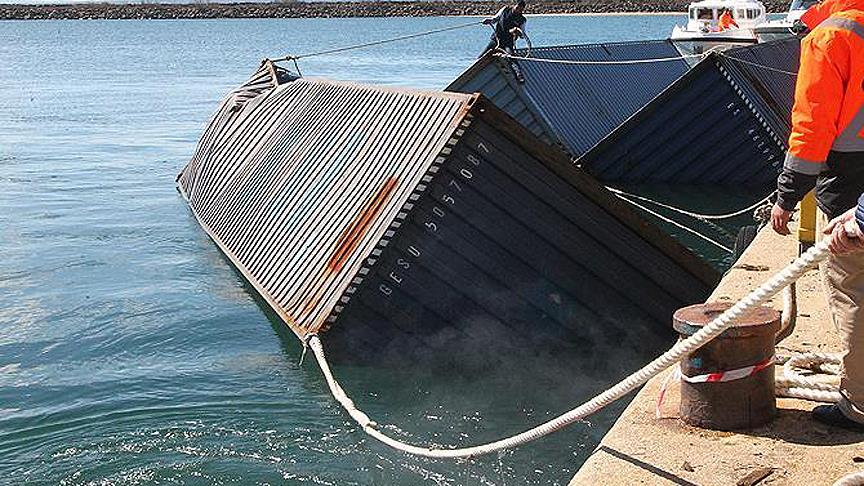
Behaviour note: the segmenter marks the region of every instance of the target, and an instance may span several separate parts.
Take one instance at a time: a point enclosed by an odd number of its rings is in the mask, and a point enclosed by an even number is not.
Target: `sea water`
[[[281,323],[264,310],[200,228],[175,189],[174,178],[192,154],[203,127],[223,95],[254,72],[262,58],[322,50],[464,23],[472,19],[443,18],[138,21],[0,21],[0,484],[473,484],[565,484],[597,443],[623,404],[553,436],[506,453],[464,461],[430,460],[400,454],[363,436],[330,396],[313,359],[301,363],[302,348]],[[468,445],[515,433],[562,413],[609,384],[572,373],[563,359],[538,352],[532,361],[509,363],[478,373],[422,369],[337,366],[335,371],[360,406],[391,433],[409,442]],[[434,36],[300,61],[303,75],[439,90],[470,64],[488,40],[488,27],[478,26]],[[683,16],[531,16],[527,29],[535,46],[663,38]],[[642,364],[603,362],[595,363],[611,380]]]

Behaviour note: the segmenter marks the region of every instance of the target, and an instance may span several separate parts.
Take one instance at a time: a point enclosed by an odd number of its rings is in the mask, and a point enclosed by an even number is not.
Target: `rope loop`
[[[308,340],[333,396],[368,435],[397,450],[416,455],[434,458],[461,458],[477,456],[520,446],[561,429],[576,421],[580,421],[626,395],[694,351],[721,334],[746,312],[765,303],[768,299],[799,278],[817,263],[829,256],[828,241],[823,239],[762,285],[691,336],[678,342],[666,352],[613,386],[581,405],[555,418],[524,432],[490,443],[464,448],[434,448],[416,446],[391,438],[375,428],[370,418],[364,413],[358,410],[335,379],[330,368],[321,343],[317,335],[311,335]]]

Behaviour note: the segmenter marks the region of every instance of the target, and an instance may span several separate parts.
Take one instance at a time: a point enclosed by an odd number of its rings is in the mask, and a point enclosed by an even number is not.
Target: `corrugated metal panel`
[[[392,339],[363,344],[377,354],[400,348],[406,343],[434,346],[442,341],[480,339],[494,328],[517,335],[540,334],[554,337],[579,350],[600,349],[607,340],[632,339],[636,334],[649,341],[667,332],[669,314],[683,301],[700,301],[711,286],[680,269],[680,247],[634,218],[634,214],[579,171],[574,171],[565,157],[552,164],[540,151],[518,144],[526,136],[502,131],[502,117],[479,115],[472,122],[399,232],[388,243],[378,263],[337,319],[338,331],[327,335],[331,346],[352,347],[372,333],[370,327],[387,329]],[[442,336],[442,328],[453,332]]]
[[[504,70],[502,61],[492,56],[486,55],[477,61],[446,89],[447,91],[467,93],[481,93],[492,101],[500,108],[537,136],[548,143],[553,143],[557,140],[553,132],[544,123],[526,101],[525,96],[521,88],[509,72]]]
[[[681,246],[651,226],[570,163],[565,154],[539,141],[487,100],[463,95],[421,93],[301,80],[277,88],[248,102],[235,118],[217,116],[179,182],[202,225],[249,280],[299,336],[320,330],[325,322],[334,326],[327,341],[374,351],[390,343],[436,345],[444,334],[480,341],[490,327],[514,333],[553,337],[570,346],[589,346],[598,340],[616,341],[622,328],[638,341],[640,335],[667,335],[670,313],[683,304],[703,300],[718,275]]]
[[[794,99],[795,75],[798,71],[800,52],[800,40],[796,37],[785,39],[745,48],[727,50],[719,60],[723,71],[734,85],[742,90],[748,99],[753,100],[771,128],[782,140],[787,141],[791,128],[791,112]]]
[[[528,62],[520,62],[525,78],[524,90],[573,156],[581,155],[687,71],[689,66],[684,59],[676,61],[639,64],[611,65],[574,65]],[[532,51],[532,57],[581,61],[617,61],[677,57],[679,53],[669,41],[647,41],[576,46],[539,48]]]
[[[536,118],[541,120],[548,137],[560,144],[573,156],[581,155],[687,71],[690,65],[684,60],[623,65],[556,64],[539,62],[520,61],[519,65],[524,73],[525,84],[514,82],[510,70],[503,61],[488,56],[478,61],[479,68],[468,70],[447,89],[464,92],[480,91],[500,107],[503,103],[499,93],[489,87],[505,80],[509,87],[518,91]],[[670,41],[664,40],[535,48],[531,53],[533,58],[577,61],[619,61],[677,57],[680,55]],[[491,74],[492,67],[496,68],[497,74]]]
[[[246,103],[240,112],[226,113],[233,100],[229,96],[205,133],[194,158],[180,176],[180,184],[198,218],[248,278],[298,334],[317,330],[363,263],[363,258],[383,235],[387,225],[417,189],[420,181],[447,141],[471,98],[463,95],[419,94],[333,83],[299,80],[279,87]]]
[[[784,141],[771,129],[764,116],[765,108],[748,97],[746,93],[731,84],[721,71],[719,58],[713,53],[583,156],[578,163],[601,180],[619,182],[670,182],[688,184],[719,184],[767,187],[773,183],[782,164],[785,147]]]

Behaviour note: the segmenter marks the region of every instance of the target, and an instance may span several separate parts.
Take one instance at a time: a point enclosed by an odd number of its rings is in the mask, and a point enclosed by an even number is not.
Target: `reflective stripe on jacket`
[[[864,152],[864,0],[848,0],[837,2],[826,1],[806,13],[802,20],[810,26],[833,2],[835,9],[828,18],[820,22],[801,42],[801,62],[795,92],[795,102],[792,114],[792,128],[785,168],[805,175],[816,175],[824,171],[829,152]]]

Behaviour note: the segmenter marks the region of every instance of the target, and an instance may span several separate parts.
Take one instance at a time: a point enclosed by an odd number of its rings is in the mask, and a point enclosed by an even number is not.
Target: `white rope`
[[[732,249],[703,234],[676,221],[631,200],[621,194],[616,194],[616,196],[626,202],[664,221],[690,233],[707,242],[729,253],[733,253]]]
[[[387,436],[377,430],[377,424],[355,406],[333,376],[320,341],[316,335],[310,336],[308,343],[313,351],[333,396],[367,434],[395,449],[417,455],[436,458],[455,458],[476,456],[519,446],[561,429],[600,410],[631,392],[652,378],[716,337],[732,325],[746,312],[765,303],[768,299],[799,278],[807,271],[829,255],[828,240],[822,240],[762,285],[687,339],[678,342],[669,350],[623,380],[585,403],[558,417],[522,433],[487,444],[457,449],[435,449],[407,444]]]
[[[503,56],[514,60],[557,64],[576,65],[625,65],[677,61],[689,58],[702,58],[701,54],[688,55],[673,57],[645,59],[596,61],[580,60],[552,59],[533,57],[524,57],[505,53]]]
[[[818,353],[805,353],[792,356],[784,363],[782,376],[776,377],[775,382],[777,395],[789,398],[796,398],[828,403],[835,403],[840,401],[839,384],[815,380],[804,376],[797,372],[796,368],[814,370],[827,375],[835,375],[839,374],[840,357],[834,354]]]
[[[696,213],[638,195],[629,193],[606,185],[606,189],[615,194],[620,196],[624,196],[653,204],[673,211],[677,213],[695,218],[704,221],[730,219],[747,213],[754,210],[770,200],[774,193],[773,191],[765,197],[745,208],[732,212],[721,214],[706,214]]]

